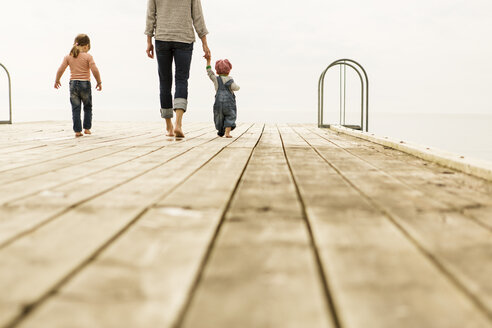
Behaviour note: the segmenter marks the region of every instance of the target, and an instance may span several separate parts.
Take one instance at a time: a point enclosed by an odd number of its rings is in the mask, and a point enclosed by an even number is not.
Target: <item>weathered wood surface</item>
[[[311,125],[282,125],[240,124],[231,139],[217,137],[212,124],[196,123],[186,125],[187,137],[182,140],[163,136],[163,123],[98,123],[93,135],[74,139],[69,122],[41,122],[0,126],[0,321],[0,327],[384,327],[492,327],[492,183],[432,164],[386,147]]]
[[[221,230],[215,242],[214,250],[201,276],[200,284],[194,294],[184,321],[183,327],[234,327],[239,321],[243,327],[332,327],[324,294],[322,280],[317,269],[316,259],[312,251],[309,233],[304,219],[303,210],[287,165],[280,138],[276,126],[266,126],[232,201]]]

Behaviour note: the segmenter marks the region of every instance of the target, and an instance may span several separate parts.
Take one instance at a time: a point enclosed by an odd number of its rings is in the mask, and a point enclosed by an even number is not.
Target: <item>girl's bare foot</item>
[[[82,132],[76,132],[75,135],[76,138],[81,137],[83,136]]]
[[[227,135],[224,137],[228,138],[232,138],[232,136],[231,135]]]
[[[84,132],[84,134],[90,135],[91,133],[92,132],[88,129],[85,129]]]
[[[184,138],[184,134],[181,128],[181,126],[176,126],[174,130],[175,134],[177,138]]]

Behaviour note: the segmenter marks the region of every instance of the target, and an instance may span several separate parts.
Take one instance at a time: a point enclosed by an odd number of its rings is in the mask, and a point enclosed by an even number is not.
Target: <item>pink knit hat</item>
[[[223,74],[228,75],[232,68],[232,65],[227,58],[223,60],[219,60],[216,62],[215,69],[218,75],[219,74]]]

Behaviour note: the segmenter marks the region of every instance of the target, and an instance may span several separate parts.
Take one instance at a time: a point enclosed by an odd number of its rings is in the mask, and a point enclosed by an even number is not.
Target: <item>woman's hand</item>
[[[206,35],[204,35],[204,36],[200,38],[202,42],[202,47],[204,52],[204,56],[203,57],[207,59],[207,60],[211,58],[211,52],[208,46],[207,39]]]
[[[147,47],[146,51],[149,58],[154,58],[154,47],[152,43],[152,38],[151,36],[147,36]]]
[[[146,51],[149,58],[154,58],[154,47],[152,43],[151,43],[147,45],[147,49]]]
[[[211,56],[211,52],[210,49],[209,49],[207,44],[203,44],[203,46],[204,56],[202,56],[208,60],[210,60]]]

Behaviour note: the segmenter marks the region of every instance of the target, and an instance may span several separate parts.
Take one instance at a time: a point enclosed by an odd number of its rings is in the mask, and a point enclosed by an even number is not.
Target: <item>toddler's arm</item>
[[[231,91],[238,91],[240,90],[240,86],[238,85],[234,82],[231,84]]]
[[[61,87],[60,79],[62,76],[65,70],[68,66],[68,61],[66,57],[65,57],[62,63],[57,71],[55,81],[54,87],[57,89]]]
[[[216,91],[218,87],[218,85],[217,78],[212,69],[210,64],[211,62],[211,58],[207,58],[207,68],[206,66],[207,73],[209,77],[212,81],[214,84]]]

